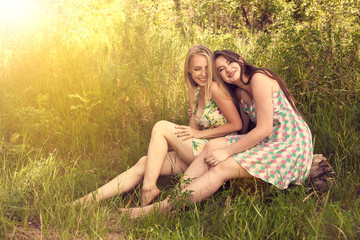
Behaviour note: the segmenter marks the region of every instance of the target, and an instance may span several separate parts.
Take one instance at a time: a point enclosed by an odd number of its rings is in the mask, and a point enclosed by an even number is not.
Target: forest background
[[[28,12],[18,19],[5,17],[6,9],[0,17],[0,237],[5,238],[117,239],[122,238],[181,239],[360,239],[360,125],[359,94],[360,86],[360,2],[353,0],[255,0],[251,1],[229,0],[165,0],[161,1],[143,0],[47,0],[28,0]],[[152,126],[159,120],[165,119],[180,124],[187,124],[188,103],[183,78],[183,64],[187,49],[196,44],[203,44],[213,49],[232,49],[257,66],[270,68],[281,75],[293,94],[313,133],[315,153],[323,154],[328,160],[336,177],[328,191],[320,192],[308,185],[295,187],[286,190],[249,188],[246,184],[228,185],[203,203],[180,209],[169,215],[154,214],[144,219],[132,221],[117,211],[120,207],[138,205],[139,189],[88,208],[75,209],[66,204],[98,187],[128,168],[146,153]],[[176,178],[171,178],[174,188],[163,188],[165,194],[176,192]]]

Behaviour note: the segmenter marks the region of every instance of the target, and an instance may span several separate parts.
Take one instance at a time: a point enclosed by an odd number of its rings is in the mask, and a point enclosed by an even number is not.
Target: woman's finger
[[[185,129],[177,131],[176,130],[175,134],[190,134],[190,131],[188,129]]]
[[[205,157],[204,161],[206,161],[209,165],[212,161],[211,152],[209,155]]]
[[[183,135],[184,138],[183,139],[184,141],[194,137],[194,135],[192,133],[188,132]]]
[[[186,129],[191,127],[183,125],[179,125],[174,127],[177,129]]]
[[[176,135],[178,136],[177,137],[181,138],[188,135],[189,134],[184,133],[180,133]]]
[[[214,167],[215,163],[216,162],[212,161],[211,162],[209,165],[212,167]]]
[[[186,136],[182,138],[182,141],[185,141],[191,138],[190,136]]]

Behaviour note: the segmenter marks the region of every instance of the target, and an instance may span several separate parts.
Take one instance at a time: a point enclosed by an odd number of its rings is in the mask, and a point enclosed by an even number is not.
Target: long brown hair
[[[256,67],[248,63],[238,54],[230,50],[216,50],[214,53],[215,59],[221,56],[230,62],[234,62],[238,63],[241,69],[240,81],[245,85],[249,85],[251,81],[254,74],[257,73],[262,73],[273,79],[277,81],[281,89],[284,93],[289,102],[295,111],[301,116],[301,113],[297,110],[296,105],[295,107],[296,102],[293,96],[291,95],[284,82],[278,75],[269,69]],[[224,82],[221,78],[218,72],[216,70],[216,75],[215,79],[219,85],[219,86],[228,90],[234,102],[240,102],[235,92],[238,87],[234,85]],[[248,82],[244,82],[244,75],[249,76]]]

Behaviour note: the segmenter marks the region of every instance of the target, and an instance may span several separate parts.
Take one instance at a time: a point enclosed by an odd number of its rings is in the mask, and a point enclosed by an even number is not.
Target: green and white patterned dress
[[[195,120],[197,124],[201,130],[208,129],[212,129],[218,127],[227,123],[227,121],[225,117],[222,113],[221,111],[213,100],[209,99],[205,102],[204,108],[202,112],[201,118],[197,118],[195,114],[197,110],[197,102],[200,89],[201,88],[198,88],[195,95],[195,107],[193,111],[193,115],[195,116]],[[195,157],[199,155],[205,145],[205,144],[210,140],[206,139],[192,138],[193,148],[193,152]]]
[[[253,176],[261,179],[274,185],[280,189],[286,189],[290,183],[294,183],[298,185],[302,184],[308,175],[311,167],[313,154],[312,137],[309,127],[297,112],[291,106],[284,93],[280,91],[273,93],[272,99],[273,105],[273,130],[271,135],[250,149],[234,155],[235,160]],[[249,116],[251,121],[256,123],[256,105],[254,100],[249,107],[241,101],[244,110]],[[227,136],[227,144],[231,144],[240,139],[243,135],[238,135],[234,136]]]

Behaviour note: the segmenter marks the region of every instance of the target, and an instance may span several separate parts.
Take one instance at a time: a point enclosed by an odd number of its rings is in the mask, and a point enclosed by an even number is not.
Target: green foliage
[[[136,0],[60,1],[33,1],[40,5],[39,12],[21,25],[0,25],[0,237],[28,236],[29,228],[40,230],[38,238],[60,238],[64,239],[83,238],[163,238],[290,239],[309,238],[340,239],[359,239],[360,205],[359,199],[360,115],[359,105],[360,75],[360,2],[352,0],[270,0],[239,1],[235,0],[216,1],[212,0],[170,0],[162,1]],[[293,94],[313,133],[316,153],[321,153],[327,157],[336,174],[337,182],[328,192],[322,194],[301,186],[282,191],[275,190],[249,192],[248,188],[232,186],[219,192],[203,203],[190,206],[166,217],[155,213],[151,217],[140,221],[141,228],[127,221],[117,212],[118,204],[125,206],[136,197],[136,192],[129,193],[126,198],[87,209],[72,209],[67,203],[103,184],[134,163],[146,153],[152,127],[156,121],[163,119],[187,125],[187,98],[183,82],[183,63],[188,48],[195,44],[205,44],[213,50],[227,48],[239,52],[243,57],[258,66],[271,68],[282,76]],[[182,181],[166,193],[183,204],[191,193],[179,194]]]
[[[191,201],[190,198],[193,192],[192,190],[184,190],[184,186],[185,186],[191,183],[194,179],[195,178],[191,179],[190,178],[186,179],[184,178],[184,174],[178,174],[178,176],[176,176],[180,179],[178,182],[175,187],[174,187],[168,191],[168,196],[170,204],[175,208],[179,208],[181,207],[184,209],[185,206],[189,205],[190,201]]]

